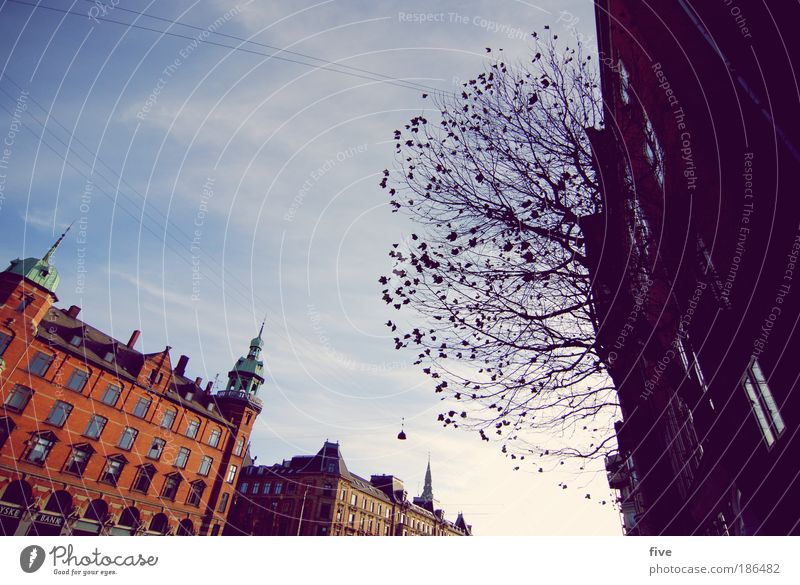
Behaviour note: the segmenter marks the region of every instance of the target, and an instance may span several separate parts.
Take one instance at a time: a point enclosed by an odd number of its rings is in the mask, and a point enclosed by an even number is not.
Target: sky
[[[479,535],[616,535],[622,532],[603,470],[576,475],[558,470],[537,474],[538,464],[520,468],[475,434],[440,426],[435,417],[444,406],[411,355],[396,351],[386,320],[414,321],[412,312],[399,315],[382,301],[378,277],[391,269],[389,248],[412,232],[407,219],[390,212],[386,192],[377,187],[384,169],[394,166],[393,130],[432,106],[419,85],[449,92],[487,67],[486,47],[503,48],[508,62],[527,58],[530,32],[549,24],[554,31],[594,43],[593,6],[591,1],[321,1],[55,1],[0,1],[0,225],[0,260],[41,255],[67,224],[76,222],[54,260],[62,278],[58,293],[60,306],[80,305],[82,319],[125,342],[134,328],[143,331],[138,349],[149,352],[172,346],[172,356],[190,355],[187,375],[222,380],[266,316],[264,409],[253,430],[251,451],[262,465],[317,451],[325,440],[338,441],[349,469],[362,476],[389,472],[402,478],[410,495],[420,494],[429,455],[435,496],[451,520],[461,511]],[[408,441],[396,440],[403,418]]]

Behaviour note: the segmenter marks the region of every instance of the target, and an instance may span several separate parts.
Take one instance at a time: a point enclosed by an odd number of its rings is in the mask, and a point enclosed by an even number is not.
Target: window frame
[[[121,434],[117,444],[117,447],[126,451],[130,451],[132,450],[139,433],[139,430],[133,427],[125,426]],[[123,444],[123,438],[132,436],[128,445]]]
[[[199,431],[201,424],[201,420],[194,418],[188,421],[187,427],[184,434],[187,438],[195,439]]]
[[[92,439],[97,440],[101,437],[103,432],[105,428],[108,423],[108,418],[98,414],[93,414],[89,420],[85,430],[82,434],[86,437]],[[103,421],[102,422],[96,435],[90,434],[89,432],[94,422],[99,420]]]
[[[72,371],[64,386],[66,389],[81,395],[86,386],[90,377],[89,372],[80,368],[74,367]],[[82,383],[78,389],[75,388],[69,385],[73,380],[81,376],[83,376]]]
[[[55,354],[49,354],[45,352],[37,350],[35,355],[31,358],[26,367],[26,369],[29,373],[38,377],[44,378],[55,360]],[[41,363],[45,363],[44,369],[40,372],[33,367]],[[44,358],[41,362],[40,358]]]
[[[741,380],[741,384],[751,405],[751,409],[757,422],[763,438],[769,450],[785,431],[786,425],[780,411],[757,359],[752,358]]]
[[[100,398],[100,402],[104,404],[115,408],[117,404],[122,393],[122,387],[109,381]],[[112,402],[107,401],[106,398],[112,389],[116,389],[116,394]]]
[[[148,414],[153,402],[152,398],[145,396],[139,396],[131,414],[136,417],[141,419],[145,419]],[[144,412],[140,414],[137,412],[142,404],[146,404]]]
[[[179,469],[185,469],[188,463],[189,459],[191,455],[191,451],[188,447],[180,446],[173,463],[173,466]],[[185,454],[185,458],[181,461],[181,457]]]
[[[213,466],[213,458],[209,456],[205,455],[201,460],[197,473],[204,477],[209,477],[210,473]],[[204,471],[204,465],[205,467],[207,463],[207,466]]]
[[[31,437],[28,442],[28,444],[23,456],[23,461],[43,468],[53,448],[58,440],[56,436],[50,431],[40,431],[32,433]],[[46,444],[43,450],[44,454],[39,461],[31,459],[31,456],[42,444]]]
[[[98,481],[110,485],[117,487],[119,484],[124,469],[128,462],[126,458],[120,454],[114,454],[106,458],[106,464],[105,464]],[[115,475],[110,473],[109,469],[118,469],[118,473]]]
[[[4,408],[22,414],[29,403],[34,393],[34,391],[30,388],[21,384],[15,384],[10,393],[6,396],[6,400],[4,402]],[[11,405],[12,399],[21,393],[25,396],[21,406]]]
[[[62,428],[66,423],[74,407],[72,404],[62,400],[56,400],[50,410],[44,422],[58,428]],[[63,416],[63,418],[59,420],[52,420],[52,418],[58,409]]]
[[[89,443],[84,443],[80,444],[71,445],[71,450],[66,460],[62,472],[79,477],[82,477],[86,470],[89,461],[95,452],[94,448]],[[75,453],[81,453],[85,455],[85,459],[82,460],[82,467],[78,470],[71,469],[76,461]]]

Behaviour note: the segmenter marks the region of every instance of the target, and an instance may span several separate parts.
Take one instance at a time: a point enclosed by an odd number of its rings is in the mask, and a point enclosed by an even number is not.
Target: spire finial
[[[264,325],[265,327],[265,323],[267,316],[265,312],[264,318],[262,320],[261,326],[260,328],[258,337],[261,338],[263,333]]]
[[[69,231],[74,223],[74,220],[65,230],[61,235],[51,247],[42,259],[43,262],[48,263],[50,259]]]

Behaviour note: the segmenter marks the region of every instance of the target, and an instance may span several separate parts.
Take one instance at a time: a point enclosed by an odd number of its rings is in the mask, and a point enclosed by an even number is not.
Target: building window
[[[253,495],[257,495],[259,492],[261,485],[259,482],[257,482],[253,484],[252,493]]]
[[[121,435],[119,440],[118,445],[121,449],[127,450],[131,450],[138,434],[138,430],[134,428],[130,427],[125,427]]]
[[[220,528],[219,524],[214,524],[212,528],[211,535],[212,536],[217,536],[219,533]]]
[[[109,350],[104,356],[103,360],[109,363],[113,363],[115,355],[113,350]]]
[[[319,513],[319,518],[325,520],[330,519],[331,513],[331,504],[327,503],[321,503]]]
[[[12,419],[8,417],[0,418],[0,448],[2,448],[16,426]]]
[[[355,515],[354,513],[350,513],[348,519],[348,524],[352,526],[354,525],[355,519]]]
[[[645,138],[644,153],[646,160],[650,164],[658,184],[662,187],[664,186],[665,173],[664,162],[664,153],[649,117],[644,113],[645,124],[644,129]]]
[[[54,404],[46,420],[47,423],[61,428],[65,423],[71,412],[73,405],[59,400],[57,400]]]
[[[154,438],[150,448],[147,454],[147,457],[155,460],[159,460],[163,453],[164,448],[166,444],[166,440],[159,438]]]
[[[32,395],[32,390],[24,386],[16,384],[11,392],[7,397],[5,403],[5,407],[10,410],[20,413],[24,410]]]
[[[295,482],[291,481],[287,483],[287,494],[292,494],[296,493],[296,490],[297,486]]]
[[[24,295],[22,299],[16,309],[16,312],[23,313],[33,300],[33,297],[29,295]]]
[[[206,486],[204,482],[200,480],[190,483],[190,488],[186,503],[191,506],[195,507],[199,506]]]
[[[335,462],[327,462],[326,472],[331,473],[336,473],[337,471],[337,463]]]
[[[276,483],[274,493],[276,496],[281,494],[282,492],[283,484],[281,483]]]
[[[89,460],[94,452],[94,450],[91,445],[85,444],[81,445],[76,445],[72,447],[72,451],[68,460],[65,466],[64,471],[73,475],[82,476],[84,472]]]
[[[350,505],[352,506],[356,506],[357,504],[357,495],[354,493],[355,494],[351,494]]]
[[[139,418],[144,418],[147,414],[151,405],[152,401],[151,399],[144,397],[140,397],[133,411],[133,415]]]
[[[25,457],[25,461],[38,465],[43,465],[56,441],[56,436],[49,432],[44,432],[33,435],[29,442],[29,447]]]
[[[235,478],[237,470],[237,466],[235,465],[230,465],[227,477],[226,478],[226,482],[230,484],[232,484]]]
[[[785,428],[785,424],[769,387],[757,360],[753,359],[748,367],[742,382],[757,421],[765,441],[768,447],[774,443],[777,437],[781,435]]]
[[[161,496],[166,499],[174,501],[177,495],[181,480],[179,474],[171,474],[165,477],[164,485],[162,491]]]
[[[27,368],[30,373],[42,377],[46,374],[54,359],[53,355],[48,354],[41,352],[37,352],[35,356],[30,361]]]
[[[189,422],[185,435],[190,438],[196,438],[200,425],[200,420],[194,419]]]
[[[151,486],[153,477],[155,476],[156,471],[154,466],[146,464],[139,467],[131,489],[140,493],[147,494]]]
[[[12,336],[4,332],[0,331],[0,356],[4,354],[10,343],[12,339]]]
[[[111,406],[115,406],[119,397],[121,393],[121,388],[114,384],[108,384],[101,398],[101,402]]]
[[[174,464],[177,468],[183,469],[186,467],[191,451],[185,447],[181,447],[178,452]]]
[[[239,490],[242,494],[243,494],[247,493],[249,485],[247,482],[244,482],[240,485]]]
[[[227,505],[229,499],[229,495],[226,491],[225,493],[223,493],[220,499],[219,505],[216,512],[223,513],[226,511]]]
[[[203,476],[208,476],[210,472],[213,461],[212,457],[208,456],[204,456],[198,469],[198,473]]]
[[[101,475],[100,481],[115,486],[118,484],[122,472],[127,462],[125,458],[121,456],[113,456],[108,458],[106,465]]]
[[[333,485],[330,483],[324,483],[324,488],[322,493],[323,497],[332,498],[334,497]]]
[[[679,339],[675,343],[683,367],[686,374],[694,378],[694,379],[704,392],[708,390],[708,388],[704,376],[698,362],[697,356],[695,352],[687,347],[683,340]]]
[[[177,410],[169,408],[164,411],[161,421],[160,425],[162,428],[171,429],[177,415]]]
[[[73,335],[69,341],[70,345],[75,346],[75,347],[80,346],[82,341],[82,337],[79,335]]]
[[[263,485],[263,492],[262,490],[263,495],[268,495],[270,494],[271,486],[271,482],[265,482]]]
[[[244,446],[244,439],[243,437],[238,439],[235,446],[234,453],[237,456],[241,456]]]
[[[618,68],[620,87],[620,97],[622,101],[626,105],[630,103],[630,76],[622,61],[623,60],[618,60]]]
[[[208,439],[208,445],[212,447],[217,447],[219,443],[221,435],[221,431],[215,427],[212,431]]]
[[[93,415],[88,424],[84,434],[86,436],[93,439],[98,439],[102,433],[107,422],[106,418],[99,415]]]
[[[89,376],[88,372],[76,368],[72,372],[66,384],[67,388],[75,392],[81,393],[87,383]]]

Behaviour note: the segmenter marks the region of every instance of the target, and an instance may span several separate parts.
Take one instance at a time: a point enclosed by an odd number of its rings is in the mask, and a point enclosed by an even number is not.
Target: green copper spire
[[[60,282],[60,277],[55,267],[50,262],[55,252],[64,239],[72,225],[70,225],[61,235],[41,259],[33,257],[27,258],[23,260],[19,259],[12,260],[6,272],[18,274],[33,282],[49,291],[54,293]]]
[[[263,332],[263,322],[261,328],[257,337],[253,338],[250,343],[249,351],[246,357],[240,357],[237,361],[234,367],[228,374],[229,381],[225,391],[243,392],[250,396],[257,396],[259,388],[264,382],[263,365],[260,355],[263,348],[263,341],[261,337]]]

